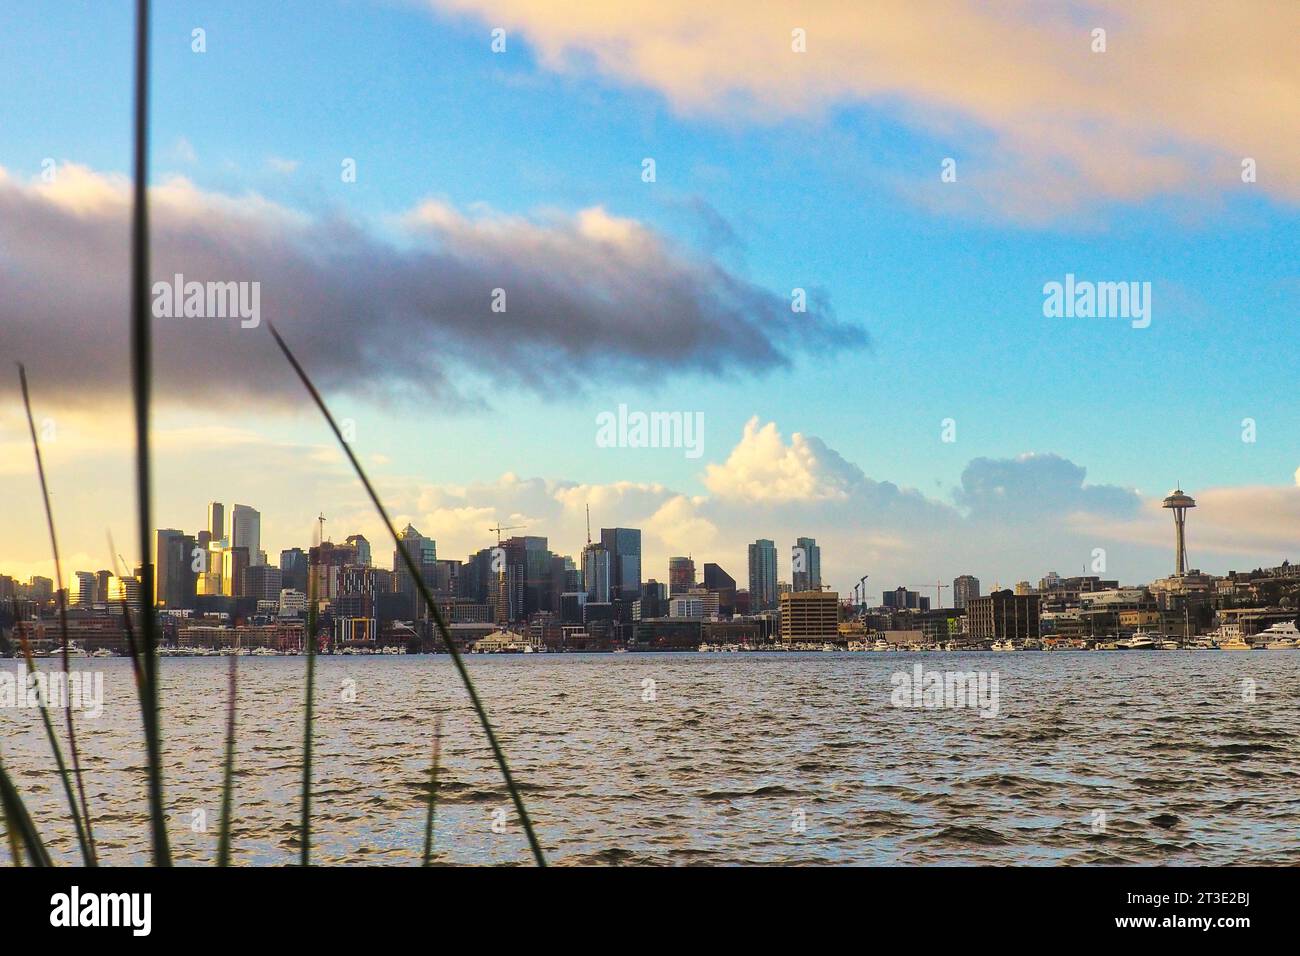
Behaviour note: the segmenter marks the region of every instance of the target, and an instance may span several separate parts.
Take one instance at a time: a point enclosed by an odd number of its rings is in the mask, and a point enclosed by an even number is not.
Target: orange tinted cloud
[[[1300,5],[1290,0],[1153,0],[1139,4],[1110,0],[1076,3],[897,0],[753,3],[748,0],[629,0],[611,5],[573,0],[427,0],[433,7],[473,17],[526,39],[545,68],[566,73],[598,73],[618,82],[657,90],[683,115],[762,124],[822,113],[841,104],[870,104],[935,137],[952,140],[951,156],[974,160],[970,182],[1008,213],[1034,217],[1044,204],[1064,210],[1095,199],[1135,201],[1157,193],[1204,193],[1206,188],[1241,188],[1241,162],[1248,157],[1257,161],[1258,188],[1287,201],[1300,201],[1300,64],[1294,45],[1300,33]],[[806,30],[806,53],[792,53],[793,30]],[[1093,28],[1106,30],[1106,52],[1093,53]]]

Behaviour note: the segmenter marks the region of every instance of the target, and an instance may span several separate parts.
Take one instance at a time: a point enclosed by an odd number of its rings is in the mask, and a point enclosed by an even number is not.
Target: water
[[[1258,652],[665,654],[476,656],[468,660],[553,864],[1300,864],[1300,787],[1297,778],[1300,652]],[[320,863],[418,864],[435,710],[445,710],[437,836],[440,863],[528,864],[528,846],[448,657],[319,658],[313,860]],[[296,862],[304,658],[242,658],[234,834],[236,863],[274,865]],[[176,861],[208,864],[215,856],[225,718],[226,661],[164,659],[165,788]],[[78,721],[88,793],[103,861],[133,865],[149,861],[140,724],[128,660],[74,661],[74,668],[105,673],[104,715]],[[4,758],[56,858],[75,859],[74,837],[37,711],[0,708]],[[997,672],[999,714],[986,719],[972,709],[907,709],[891,706],[892,674],[925,669]],[[7,842],[0,840],[0,864],[9,863]]]

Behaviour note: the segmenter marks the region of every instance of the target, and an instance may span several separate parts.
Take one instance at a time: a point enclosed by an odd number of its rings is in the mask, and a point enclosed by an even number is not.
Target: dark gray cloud
[[[415,209],[385,238],[343,217],[306,217],[254,197],[230,198],[178,183],[153,190],[153,280],[261,282],[261,321],[275,321],[323,389],[385,399],[492,405],[497,391],[520,388],[544,395],[635,375],[652,377],[675,373],[748,374],[788,364],[791,351],[859,347],[867,343],[864,330],[837,320],[823,299],[815,299],[806,314],[792,314],[789,299],[739,277],[712,259],[690,253],[637,222],[593,210],[532,220],[489,215],[468,216],[436,202]],[[0,175],[0,352],[26,361],[51,401],[94,401],[127,394],[128,191],[126,182],[68,166],[54,185],[32,186]],[[236,319],[159,318],[154,321],[156,393],[161,401],[209,403],[234,394],[274,404],[301,400],[299,389],[263,328],[241,329]],[[506,312],[492,311],[495,289],[504,290]]]

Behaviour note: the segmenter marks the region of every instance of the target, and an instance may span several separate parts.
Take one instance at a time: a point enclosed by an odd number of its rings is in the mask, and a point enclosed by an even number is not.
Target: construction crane
[[[942,590],[951,588],[951,586],[938,581],[933,584],[914,586],[909,586],[909,590],[919,590],[923,588],[934,589],[936,592],[936,598],[939,608],[943,609]]]
[[[861,593],[858,602],[859,606],[865,607],[866,603],[866,585],[869,575],[863,575],[855,586],[855,594]]]
[[[497,542],[498,548],[502,543],[501,534],[503,531],[521,529],[526,526],[500,526],[499,524],[496,526],[491,526],[488,530],[496,532],[497,536]]]

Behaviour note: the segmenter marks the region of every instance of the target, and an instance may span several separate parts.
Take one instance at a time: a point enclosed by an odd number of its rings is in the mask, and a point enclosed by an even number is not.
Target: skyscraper
[[[669,597],[685,593],[695,586],[696,582],[695,566],[692,558],[682,556],[670,557],[669,564]]]
[[[232,508],[230,542],[232,547],[247,549],[249,563],[258,563],[260,559],[260,512],[246,505],[236,504]]]
[[[208,506],[208,529],[210,540],[219,541],[225,536],[224,505],[218,502],[211,502]]]
[[[77,571],[73,576],[69,598],[69,603],[78,606],[91,606],[97,601],[97,578],[93,572]]]
[[[612,562],[610,552],[603,544],[587,544],[582,553],[582,569],[584,585],[588,602],[608,603],[610,599],[610,583]]]
[[[223,594],[230,597],[242,597],[246,595],[246,573],[249,566],[249,551],[245,548],[232,546],[221,551],[222,561],[221,577]]]
[[[432,590],[436,587],[437,571],[436,541],[423,535],[409,523],[399,535],[400,546],[411,558],[420,572],[420,579]],[[399,550],[393,551],[393,571],[396,576],[396,590],[408,596],[411,607],[419,619],[428,616],[428,610]]]
[[[600,542],[610,554],[610,599],[624,598],[634,601],[641,593],[641,530],[628,528],[602,528]]]
[[[357,534],[347,536],[345,543],[355,548],[357,552],[357,564],[364,566],[372,566],[372,556],[370,543],[363,535]]]
[[[777,602],[777,554],[774,542],[768,539],[759,539],[749,546],[749,589],[751,610],[755,612],[775,609]]]
[[[736,580],[716,563],[706,563],[703,567],[703,585],[706,590],[718,594],[718,612],[728,616],[734,613],[736,590]]]
[[[792,551],[792,585],[795,592],[820,590],[822,584],[820,570],[820,550],[814,538],[799,537]]]
[[[156,531],[154,560],[155,572],[153,597],[155,605],[172,609],[193,608],[196,590],[196,573],[193,568],[192,552],[195,547],[195,538],[175,529],[160,529]]]
[[[293,548],[280,551],[280,568],[282,575],[282,589],[290,589],[307,593],[308,554],[301,548]]]
[[[970,600],[981,596],[979,579],[969,574],[963,574],[953,580],[954,608],[959,609],[965,609]]]

